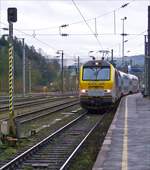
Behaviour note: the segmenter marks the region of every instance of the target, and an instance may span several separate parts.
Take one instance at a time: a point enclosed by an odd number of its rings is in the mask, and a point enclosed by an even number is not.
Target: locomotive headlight
[[[88,91],[84,89],[83,90],[82,88],[81,93],[86,93]]]
[[[88,91],[86,89],[82,89],[80,92],[80,95],[86,95]]]
[[[106,89],[105,92],[110,93],[112,91],[110,89]]]

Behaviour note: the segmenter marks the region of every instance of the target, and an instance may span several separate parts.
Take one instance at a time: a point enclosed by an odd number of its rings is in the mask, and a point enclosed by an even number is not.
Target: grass
[[[16,154],[17,150],[15,148],[3,145],[2,146],[1,144],[0,149],[2,152],[0,155],[0,160],[3,161],[9,158],[13,155]]]
[[[4,143],[0,143],[0,161],[3,161],[8,159],[13,156],[17,153],[18,149],[20,149],[26,146],[29,141],[30,140],[25,139],[22,139],[18,140],[18,141],[14,147],[14,145],[12,146],[8,143],[7,142],[3,144]]]

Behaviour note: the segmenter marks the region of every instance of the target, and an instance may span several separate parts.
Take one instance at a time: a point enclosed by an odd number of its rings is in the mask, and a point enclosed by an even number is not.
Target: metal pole
[[[147,67],[148,65],[147,69],[148,67],[147,71],[148,75],[147,76],[148,86],[147,90],[148,88],[148,95],[150,98],[150,68],[149,70],[150,66],[150,6],[148,6],[148,49],[147,62],[148,63]]]
[[[3,55],[3,51],[1,46],[0,48],[1,61],[2,65],[1,72],[1,78],[2,76],[1,81],[1,92],[2,92],[6,91],[5,90],[4,86],[5,88],[4,84],[4,80],[5,82],[4,77],[4,68],[2,60],[3,61],[2,55],[3,57],[2,53]],[[1,94],[2,94],[3,93],[1,93]]]
[[[79,78],[80,74],[80,57],[78,55],[78,89],[79,91],[79,86],[80,76]]]
[[[13,23],[9,22],[9,134],[12,136],[16,136],[16,130],[14,118],[15,114],[14,116],[14,58],[13,43]]]
[[[147,72],[148,74],[148,64],[147,60],[148,52],[148,46],[147,39],[147,35],[144,36],[145,52],[145,56],[144,67],[144,85],[145,83],[144,95],[147,96],[148,94],[148,83],[147,79],[148,75]]]
[[[116,34],[116,14],[114,9],[114,34]]]
[[[113,65],[113,49],[111,49],[111,61]]]
[[[31,61],[29,59],[29,94],[31,94]]]
[[[122,65],[124,65],[124,18],[122,19],[123,21],[122,34]]]
[[[62,81],[61,83],[62,87],[62,94],[64,90],[64,86],[63,82],[64,78],[64,73],[63,62],[63,58],[64,54],[62,49],[62,63],[61,61],[62,65],[62,72],[60,73],[62,73],[61,77]]]
[[[98,35],[97,30],[97,22],[95,17],[95,37],[99,36]]]
[[[23,98],[25,95],[25,87],[26,89],[25,84],[25,47],[24,38],[22,38],[23,48],[23,52],[22,50],[23,54],[23,69],[22,67],[23,71]]]

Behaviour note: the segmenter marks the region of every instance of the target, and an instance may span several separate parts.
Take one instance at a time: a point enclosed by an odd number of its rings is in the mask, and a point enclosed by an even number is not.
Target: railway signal
[[[8,11],[8,22],[16,22],[17,20],[17,8],[8,8],[7,13]]]

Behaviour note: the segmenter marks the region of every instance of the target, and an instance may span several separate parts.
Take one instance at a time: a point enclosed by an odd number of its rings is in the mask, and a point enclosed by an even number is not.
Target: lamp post
[[[129,42],[127,41],[129,40],[124,40],[124,52],[125,50],[125,43]],[[124,61],[125,66],[126,65],[126,61],[127,63],[125,55],[123,59]],[[127,52],[128,54],[128,51]]]
[[[128,35],[124,33],[124,21],[128,18],[126,17],[125,17],[121,19],[122,21],[122,35],[121,33],[122,37],[122,64],[124,64],[124,45],[125,41],[124,40],[124,36]]]
[[[23,52],[22,50],[23,54],[23,98],[25,95],[25,88],[26,90],[25,85],[25,47],[24,38],[22,38],[23,48]]]
[[[63,81],[64,79],[64,75],[63,62],[63,58],[64,54],[63,50],[59,50],[58,49],[57,54],[61,54],[61,90],[63,95],[64,87]]]
[[[31,72],[31,61],[30,59],[28,63],[29,67],[29,94],[31,94],[32,87],[32,83]]]

